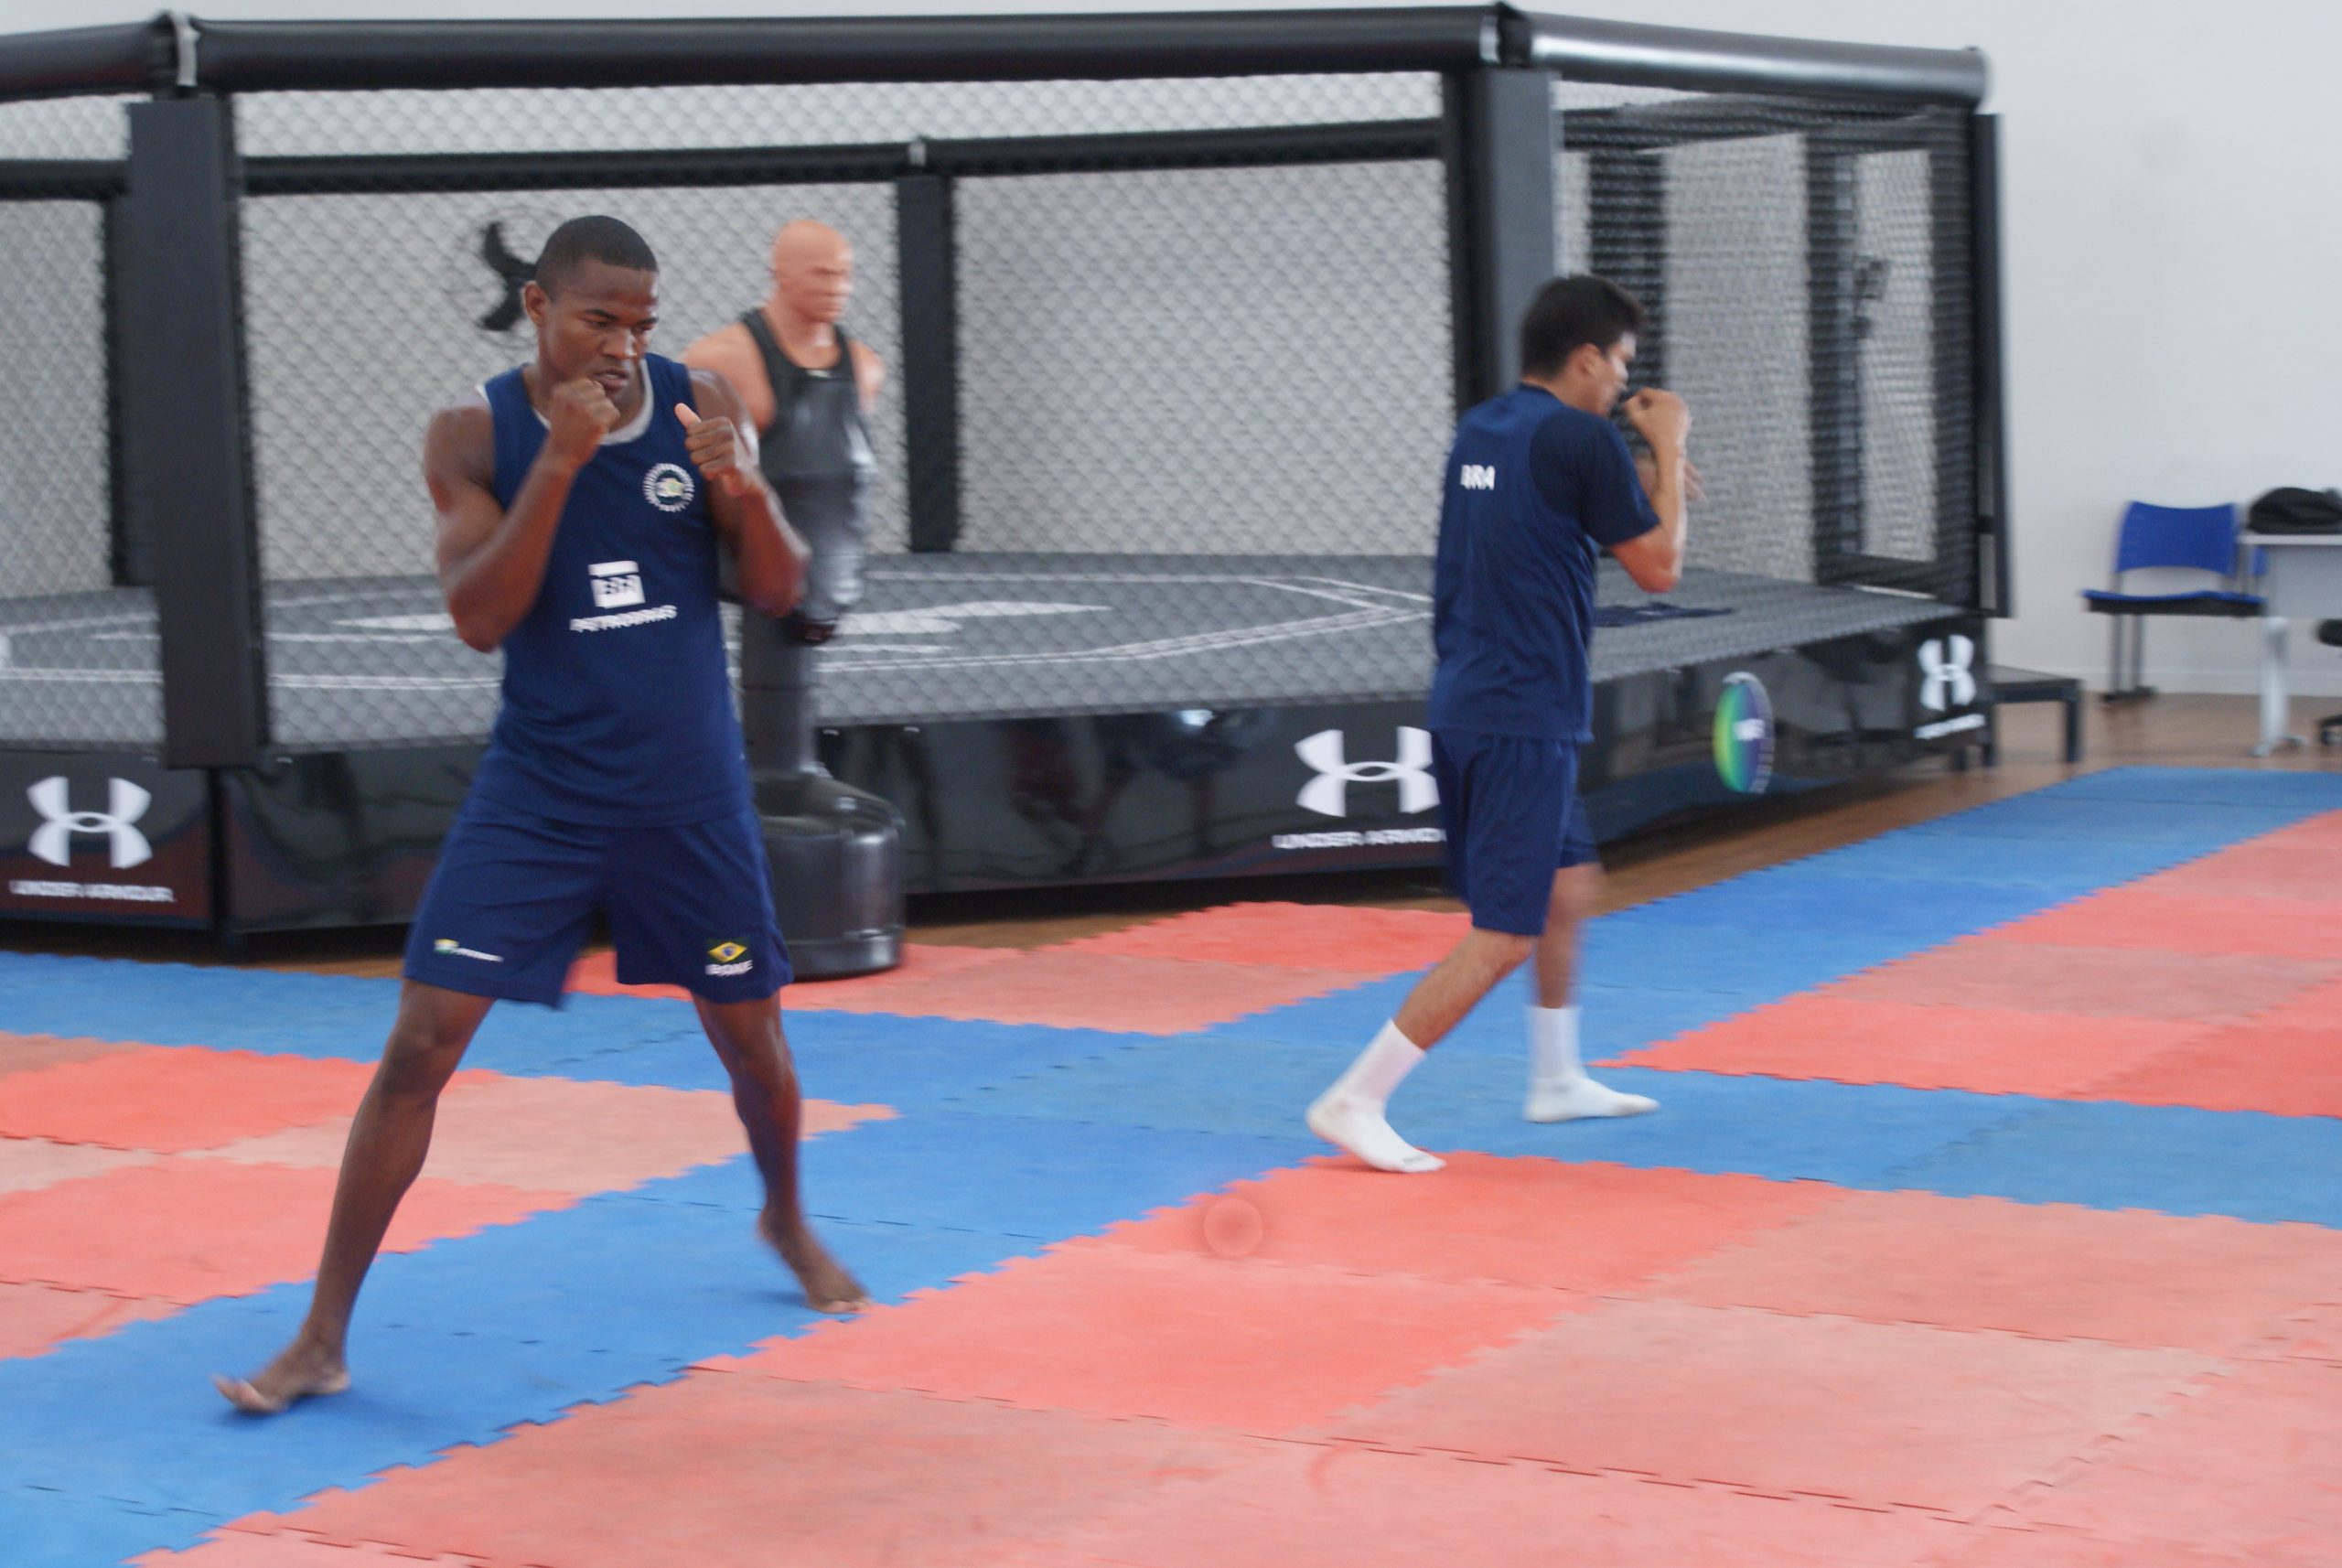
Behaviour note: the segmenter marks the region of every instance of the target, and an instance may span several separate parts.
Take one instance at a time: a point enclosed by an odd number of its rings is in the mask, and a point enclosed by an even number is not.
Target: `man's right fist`
[[[1646,388],[1627,400],[1621,407],[1638,433],[1656,450],[1683,447],[1692,423],[1688,406],[1679,395],[1657,388]]]
[[[564,459],[579,467],[593,457],[603,436],[619,424],[618,411],[601,385],[592,378],[582,378],[559,384],[550,397],[548,445]]]

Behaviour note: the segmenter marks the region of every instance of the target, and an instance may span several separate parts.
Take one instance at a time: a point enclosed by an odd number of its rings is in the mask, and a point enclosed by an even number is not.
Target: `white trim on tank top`
[[[647,363],[643,368],[644,392],[642,404],[636,414],[624,424],[606,434],[597,444],[599,447],[632,443],[645,434],[656,409]],[[531,403],[532,411],[546,429],[550,430],[550,421]],[[488,401],[488,383],[482,382],[475,389],[484,401]]]

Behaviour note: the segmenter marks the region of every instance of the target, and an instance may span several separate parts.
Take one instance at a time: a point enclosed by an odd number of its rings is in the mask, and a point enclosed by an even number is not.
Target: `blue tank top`
[[[596,825],[671,826],[713,820],[744,810],[749,799],[744,742],[731,691],[718,604],[718,537],[674,405],[692,401],[688,369],[676,361],[646,356],[647,408],[606,440],[572,482],[535,603],[503,642],[502,704],[473,787],[480,797],[561,822]],[[548,435],[517,368],[485,384],[493,418],[496,497],[509,510]]]

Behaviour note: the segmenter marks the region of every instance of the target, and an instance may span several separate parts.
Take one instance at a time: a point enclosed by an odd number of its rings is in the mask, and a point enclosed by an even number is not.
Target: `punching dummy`
[[[783,513],[811,550],[803,593],[796,610],[779,621],[750,614],[742,616],[742,714],[784,929],[800,976],[861,973],[898,961],[900,925],[899,819],[887,803],[831,779],[817,759],[813,654],[862,597],[868,545],[866,502],[875,462],[866,421],[886,373],[878,356],[838,326],[853,291],[854,256],[845,238],[826,225],[802,220],[784,226],[773,242],[771,294],[762,305],[686,350],[685,362],[721,371],[739,392],[759,433],[758,463],[780,499]]]

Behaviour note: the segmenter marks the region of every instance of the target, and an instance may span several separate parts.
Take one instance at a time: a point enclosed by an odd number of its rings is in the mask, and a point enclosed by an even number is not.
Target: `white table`
[[[2251,754],[2262,757],[2283,746],[2305,744],[2304,737],[2287,733],[2288,705],[2285,674],[2285,638],[2289,618],[2342,618],[2342,534],[2270,535],[2246,532],[2240,538],[2244,548],[2264,552],[2265,569],[2261,589],[2266,602],[2260,667],[2261,734]]]

